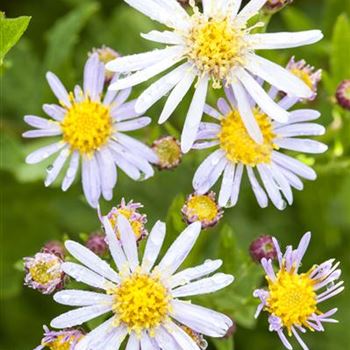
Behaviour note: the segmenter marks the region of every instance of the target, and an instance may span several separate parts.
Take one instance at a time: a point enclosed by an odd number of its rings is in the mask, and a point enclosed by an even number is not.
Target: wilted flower
[[[220,98],[217,104],[217,109],[206,105],[205,112],[215,120],[215,122],[201,122],[193,149],[203,149],[220,146],[204,160],[195,173],[193,180],[193,186],[196,193],[201,194],[207,193],[222,176],[222,182],[218,202],[221,207],[236,205],[239,196],[242,177],[245,169],[256,198],[261,207],[267,207],[269,198],[278,209],[283,210],[286,206],[285,198],[290,205],[293,201],[292,188],[303,190],[303,184],[299,177],[311,180],[316,180],[316,174],[314,170],[300,161],[282,153],[282,149],[306,153],[316,154],[325,152],[328,147],[324,144],[301,136],[313,136],[325,134],[325,128],[318,124],[309,122],[320,117],[320,113],[316,111],[307,109],[294,110],[290,112],[289,122],[285,123],[274,122],[258,107],[251,103],[244,89],[239,89],[240,94],[236,101],[231,90],[226,88],[226,99]],[[243,122],[244,118],[248,121],[256,122],[263,135],[263,143],[256,143],[248,133]],[[281,108],[290,108],[296,101],[292,104],[288,95],[278,101]],[[272,87],[270,91],[271,98],[275,98],[278,92]],[[261,186],[256,174],[257,172],[263,185]]]
[[[350,79],[340,82],[342,83],[338,86],[336,93],[336,98],[339,104],[339,105],[348,110],[350,110]]]
[[[33,350],[41,350],[46,348],[52,350],[75,350],[78,343],[82,338],[84,334],[81,330],[77,329],[68,329],[61,331],[51,331],[48,327],[44,326],[44,336],[42,340],[40,345]]]
[[[202,1],[203,9],[202,14],[192,1],[193,14],[188,14],[176,0],[159,1],[155,0],[142,1],[136,0],[124,0],[131,6],[153,19],[171,28],[163,32],[155,30],[142,35],[145,39],[164,44],[166,48],[119,58],[107,64],[107,69],[121,73],[136,72],[110,85],[110,90],[121,90],[144,82],[176,65],[180,64],[145,90],[137,100],[135,110],[140,113],[145,111],[161,98],[169,93],[167,101],[159,119],[160,123],[166,122],[195,82],[195,91],[185,122],[181,138],[181,149],[185,153],[190,150],[195,140],[204,109],[209,82],[213,83],[214,89],[226,85],[238,99],[241,99],[241,90],[246,91],[250,96],[269,117],[280,122],[286,122],[289,116],[288,112],[273,101],[253,77],[258,76],[289,95],[300,99],[310,98],[314,92],[304,82],[284,68],[256,54],[257,49],[282,49],[311,44],[320,40],[323,36],[319,30],[314,30],[292,33],[251,33],[260,23],[249,27],[249,20],[259,12],[266,1],[252,0],[239,11],[242,1],[226,1],[210,0]],[[251,137],[258,143],[263,143],[263,136],[258,124],[253,118],[244,118],[243,122]]]
[[[208,345],[207,341],[204,339],[203,335],[184,325],[178,322],[175,322],[179,327],[185,331],[196,344],[201,350],[203,350],[207,349]]]
[[[63,261],[60,257],[54,254],[50,253],[45,253],[39,252],[33,257],[24,257],[24,265],[26,274],[25,279],[25,285],[31,288],[39,291],[44,294],[50,294],[56,290],[62,288],[64,283],[64,273],[62,269],[62,265]]]
[[[37,150],[27,156],[26,162],[30,164],[38,163],[59,152],[58,156],[48,170],[45,185],[48,186],[52,184],[64,167],[70,157],[69,164],[62,185],[62,190],[66,191],[72,184],[77,174],[80,163],[82,167],[82,183],[85,196],[91,206],[97,207],[101,194],[107,200],[111,200],[113,195],[113,189],[117,181],[117,166],[121,169],[131,178],[135,180],[146,179],[154,175],[154,171],[150,163],[157,163],[158,159],[153,150],[135,139],[127,136],[124,132],[142,128],[149,124],[151,119],[147,117],[141,117],[134,109],[135,101],[125,102],[130,95],[131,89],[126,89],[117,94],[111,91],[103,95],[105,65],[99,60],[98,54],[94,53],[87,60],[84,71],[84,85],[83,90],[77,85],[73,93],[68,93],[57,76],[50,72],[46,74],[49,85],[58,99],[61,106],[55,104],[43,106],[44,111],[54,120],[49,120],[39,117],[29,115],[25,116],[25,122],[37,129],[25,132],[23,136],[29,138],[60,136],[60,140]],[[117,75],[113,81],[117,81]]]
[[[322,80],[322,71],[323,70],[319,69],[315,71],[314,67],[306,63],[306,61],[302,59],[303,60],[295,61],[294,55],[290,60],[286,68],[292,73],[301,79],[313,92],[312,96],[310,96],[308,100],[313,100],[316,98],[317,94],[318,83]],[[298,100],[290,96],[290,104],[293,104]],[[286,98],[285,100],[284,102],[286,102]]]
[[[100,256],[104,256],[108,251],[108,246],[106,242],[106,236],[101,232],[95,232],[90,234],[86,243],[86,247],[93,251],[96,255]]]
[[[216,198],[216,194],[212,191],[202,195],[194,193],[189,195],[182,209],[182,213],[185,220],[189,224],[200,220],[203,229],[214,226],[221,219],[223,215],[223,211],[217,203]]]
[[[65,253],[65,249],[63,244],[59,241],[50,241],[46,243],[42,249],[42,252],[46,253],[50,253],[56,255],[62,259],[64,259]]]
[[[116,207],[112,208],[112,210],[108,213],[108,217],[110,221],[113,228],[116,227],[116,222],[118,215],[122,215],[127,218],[132,228],[134,233],[137,240],[138,241],[144,238],[148,235],[148,231],[146,230],[145,225],[147,222],[147,215],[139,213],[139,209],[143,208],[143,205],[140,203],[135,203],[131,200],[127,204],[124,198],[122,198],[121,203]],[[120,233],[116,230],[117,237],[120,238]]]
[[[222,273],[207,277],[221,266],[222,260],[207,260],[202,265],[176,272],[188,255],[200,234],[201,224],[197,222],[187,227],[170,247],[158,265],[154,267],[165,237],[165,223],[156,222],[147,240],[143,259],[139,260],[136,237],[128,220],[120,214],[117,218],[117,228],[120,233],[120,240],[118,240],[108,217],[102,218],[110,251],[119,272],[114,270],[104,261],[85,247],[73,241],[66,241],[66,248],[70,254],[84,265],[70,262],[63,263],[63,271],[78,281],[100,290],[98,293],[84,290],[66,290],[56,293],[54,297],[56,302],[66,305],[79,307],[55,318],[50,325],[55,328],[73,327],[105,314],[112,314],[108,319],[85,336],[79,343],[79,348],[99,350],[106,349],[118,349],[128,334],[127,349],[137,349],[141,346],[147,349],[197,349],[196,343],[174,320],[198,333],[214,337],[223,337],[232,323],[231,319],[222,314],[179,298],[211,293],[221,289],[232,283],[233,276]]]
[[[251,243],[249,250],[251,256],[255,261],[260,262],[262,258],[270,259],[274,260],[277,256],[277,254],[272,238],[272,236],[266,235],[262,235]]]
[[[157,165],[161,170],[166,169],[171,169],[177,167],[180,163],[182,158],[182,154],[181,150],[180,145],[176,138],[170,136],[166,136],[154,141],[152,147],[156,154],[158,155],[159,161]]]
[[[305,333],[307,329],[314,331],[323,332],[324,328],[323,323],[333,323],[338,322],[330,317],[336,313],[337,309],[333,309],[324,313],[319,308],[319,304],[338,294],[344,290],[343,282],[334,283],[340,278],[341,270],[338,269],[339,263],[334,264],[334,259],[329,260],[319,265],[314,265],[311,269],[304,273],[298,273],[304,255],[308,247],[311,237],[311,233],[306,233],[301,240],[297,249],[293,250],[292,246],[288,246],[284,255],[282,255],[279,244],[275,238],[272,239],[277,253],[279,264],[279,269],[277,273],[274,272],[272,260],[263,258],[261,263],[266,273],[266,277],[268,284],[268,290],[260,289],[255,291],[254,296],[260,299],[261,303],[258,307],[256,315],[257,318],[262,310],[266,311],[270,314],[269,319],[270,331],[276,331],[284,345],[288,349],[293,349],[284,333],[285,329],[289,336],[294,336],[304,350],[308,349],[298,333]]]

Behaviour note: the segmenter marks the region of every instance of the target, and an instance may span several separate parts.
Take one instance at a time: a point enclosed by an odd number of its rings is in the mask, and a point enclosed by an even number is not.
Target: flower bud
[[[271,259],[275,259],[277,256],[276,248],[275,247],[271,236],[267,235],[262,235],[251,243],[249,250],[251,256],[254,261],[259,262],[262,258]]]
[[[342,81],[338,87],[336,93],[336,98],[339,105],[345,109],[350,110],[350,79],[348,79],[343,81]]]
[[[100,232],[95,232],[90,234],[86,243],[86,247],[90,249],[92,251],[97,255],[102,257],[106,254],[108,250],[108,246],[105,239],[105,235]]]
[[[175,138],[170,136],[166,136],[159,139],[154,142],[152,146],[153,149],[156,153],[159,159],[159,163],[157,164],[160,170],[168,169],[172,169],[176,167],[180,164],[182,158],[182,154],[179,142]]]
[[[53,254],[57,256],[63,260],[65,256],[65,249],[63,244],[59,241],[57,241],[53,240],[46,243],[42,249],[42,252],[45,253],[49,253]]]
[[[264,6],[264,10],[267,12],[271,13],[275,13],[279,11],[289,4],[290,4],[294,1],[292,0],[267,0],[266,4]]]

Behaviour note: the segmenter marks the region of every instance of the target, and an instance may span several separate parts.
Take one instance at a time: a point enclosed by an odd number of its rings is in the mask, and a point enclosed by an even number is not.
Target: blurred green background
[[[48,324],[53,317],[67,309],[54,303],[51,296],[45,296],[22,286],[23,274],[18,266],[22,257],[34,255],[49,239],[62,239],[63,234],[78,240],[80,232],[88,233],[99,228],[96,212],[85,203],[79,181],[66,193],[62,193],[59,186],[46,189],[43,184],[45,169],[50,163],[33,166],[26,165],[23,160],[29,152],[50,140],[22,140],[21,133],[27,129],[22,117],[26,114],[43,115],[40,105],[56,101],[45,80],[45,72],[51,70],[60,77],[69,90],[82,79],[83,65],[89,51],[105,44],[123,54],[141,52],[155,46],[139,37],[139,32],[146,32],[159,26],[119,0],[56,0],[17,0],[4,2],[1,9],[7,17],[32,16],[28,29],[17,45],[8,53],[1,68],[1,213],[1,322],[0,326],[1,350],[29,350],[40,343],[43,324]],[[350,114],[335,104],[334,94],[339,81],[350,77],[350,0],[295,0],[293,4],[273,16],[268,31],[303,30],[317,28],[324,30],[325,39],[317,45],[265,54],[277,62],[285,65],[292,54],[298,59],[305,58],[309,63],[325,71],[317,100],[308,106],[322,111],[321,123],[327,127],[327,135],[321,139],[329,145],[328,154],[313,158],[302,158],[305,162],[313,164],[320,176],[314,183],[306,182],[304,191],[296,193],[294,205],[281,213],[271,205],[267,210],[259,208],[247,183],[243,184],[240,200],[235,208],[227,209],[219,225],[202,233],[196,248],[186,263],[200,263],[205,259],[219,256],[224,259],[225,270],[236,275],[233,286],[218,294],[200,299],[203,304],[214,307],[230,315],[239,324],[233,338],[210,343],[210,349],[266,350],[283,348],[276,335],[268,332],[266,314],[256,323],[253,318],[256,302],[251,296],[253,290],[263,283],[262,271],[248,256],[248,247],[251,241],[261,234],[276,235],[283,245],[297,243],[303,233],[309,230],[313,232],[312,242],[303,264],[306,269],[331,257],[340,260],[346,285],[350,281]],[[158,219],[167,221],[168,229],[167,246],[183,228],[180,212],[185,196],[191,192],[191,177],[206,153],[198,150],[185,156],[181,165],[174,171],[156,172],[154,177],[146,182],[134,182],[124,175],[120,175],[113,202],[102,204],[104,213],[123,198],[142,202],[148,215],[148,229]],[[303,337],[312,350],[349,349],[350,302],[349,293],[346,289],[342,295],[323,305],[322,309],[338,307],[339,325],[327,325],[325,334],[309,334]],[[135,135],[149,144],[159,136],[170,134],[178,137],[190,100],[185,100],[166,126],[158,126],[156,122],[163,103],[159,103],[146,114],[154,118],[154,124]],[[145,88],[145,84],[133,90],[134,97]],[[213,102],[221,93],[217,91],[208,97]]]

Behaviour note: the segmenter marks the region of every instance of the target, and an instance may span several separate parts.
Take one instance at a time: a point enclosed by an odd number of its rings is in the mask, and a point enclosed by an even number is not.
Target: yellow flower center
[[[109,108],[101,103],[92,101],[88,98],[81,102],[71,104],[73,105],[68,110],[61,124],[63,134],[63,138],[70,146],[72,150],[76,150],[80,152],[80,154],[90,155],[104,145],[108,140],[113,132],[112,121]]]
[[[211,221],[215,219],[217,217],[218,213],[218,209],[216,204],[214,200],[208,196],[206,195],[195,195],[188,200],[187,205],[188,214],[192,216],[197,216],[199,221]]]
[[[127,218],[130,224],[137,239],[141,238],[143,231],[143,225],[140,221],[136,220],[132,220],[131,217],[133,213],[133,211],[129,209],[125,208],[119,208],[117,214],[113,214],[109,219],[112,226],[113,227],[117,226],[116,225],[116,221],[117,215],[121,214]],[[120,234],[119,229],[116,234],[118,239],[120,239]]]
[[[53,259],[55,260],[47,261],[40,261],[34,264],[29,270],[31,276],[34,281],[42,285],[45,285],[50,282],[61,277],[61,271],[55,267],[59,264],[58,258],[57,260]]]
[[[315,282],[309,277],[309,273],[297,275],[292,271],[288,272],[283,267],[277,275],[277,280],[274,282],[268,279],[269,287],[269,295],[266,308],[269,313],[271,313],[280,318],[284,326],[291,332],[291,326],[296,325],[310,327],[307,323],[308,318],[314,313],[317,312],[317,303],[316,294],[313,287]]]
[[[291,70],[291,74],[292,73],[303,81],[309,88],[313,90],[314,88],[314,84],[312,79],[309,73],[306,71],[302,69],[299,69],[295,68]]]
[[[221,130],[218,136],[221,149],[226,152],[226,157],[231,161],[235,163],[241,163],[245,165],[254,166],[261,163],[270,163],[272,151],[278,147],[273,142],[275,135],[273,131],[271,121],[268,116],[257,110],[254,110],[254,115],[263,135],[263,143],[261,144],[256,143],[249,135],[238,111],[233,111],[221,120]]]
[[[244,31],[240,28],[234,27],[228,18],[208,19],[195,13],[194,18],[194,24],[187,38],[188,44],[188,57],[196,66],[200,72],[207,73],[211,76],[214,81],[214,87],[220,87],[220,83],[223,79],[230,80],[229,74],[233,67],[242,63],[248,46],[244,40]]]
[[[154,329],[166,320],[170,307],[169,303],[171,298],[168,294],[166,289],[158,277],[135,272],[135,273],[123,280],[121,284],[115,289],[108,292],[115,297],[113,306],[113,310],[116,316],[116,327],[121,323],[126,325],[129,331],[134,331],[139,334],[143,330],[148,330],[152,333]]]

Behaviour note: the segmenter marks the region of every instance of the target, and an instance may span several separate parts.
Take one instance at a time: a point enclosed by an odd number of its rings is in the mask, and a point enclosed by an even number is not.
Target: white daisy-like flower
[[[315,180],[317,175],[314,170],[300,161],[282,153],[281,149],[313,154],[323,153],[327,150],[327,146],[321,142],[301,137],[322,135],[326,132],[324,127],[318,124],[310,122],[320,117],[320,113],[314,110],[302,109],[291,111],[288,123],[281,123],[274,121],[252,102],[246,103],[245,99],[235,99],[230,88],[225,88],[227,99],[219,98],[216,109],[206,105],[205,112],[217,122],[201,122],[193,149],[204,149],[219,146],[216,150],[207,157],[198,168],[193,179],[193,187],[198,194],[205,194],[217,182],[222,175],[222,182],[218,201],[220,206],[235,206],[238,200],[243,172],[246,169],[250,183],[259,204],[263,208],[268,206],[268,197],[278,209],[283,210],[286,206],[285,199],[291,205],[293,201],[292,187],[298,190],[303,190],[303,184],[300,178]],[[263,144],[256,143],[247,132],[243,124],[242,113],[251,115],[257,122],[263,134]],[[281,108],[290,107],[295,103],[294,99],[287,96],[278,101]],[[272,87],[269,94],[274,98],[278,91]],[[245,96],[244,89],[239,89],[240,93]],[[263,185],[262,187],[256,175],[258,174]]]
[[[300,242],[299,246],[295,249],[291,246],[287,246],[285,254],[282,254],[279,244],[276,238],[272,238],[274,246],[276,250],[279,264],[279,270],[275,272],[271,259],[262,258],[261,262],[266,274],[266,279],[268,283],[268,288],[255,290],[254,296],[260,299],[260,304],[257,309],[255,317],[257,318],[262,311],[266,311],[270,314],[268,319],[269,325],[269,330],[276,332],[284,345],[287,349],[292,350],[293,348],[286,336],[283,332],[287,331],[289,337],[294,336],[304,350],[309,349],[302,339],[300,333],[306,333],[307,329],[313,332],[325,332],[324,323],[338,323],[332,316],[337,312],[337,308],[324,312],[319,309],[321,303],[339,294],[344,290],[343,281],[338,281],[341,275],[341,271],[339,268],[339,262],[335,264],[335,259],[331,259],[313,267],[304,273],[298,271],[301,266],[303,258],[306,252],[311,239],[311,233],[307,232],[303,237]]]
[[[311,97],[313,92],[303,81],[284,68],[256,54],[255,50],[291,48],[314,43],[320,40],[323,36],[319,30],[314,30],[291,33],[283,33],[255,34],[250,32],[258,25],[248,27],[248,21],[258,13],[267,0],[252,0],[239,12],[242,0],[202,0],[203,12],[201,13],[192,0],[193,14],[188,14],[176,0],[125,0],[127,3],[152,19],[168,26],[171,30],[161,31],[154,30],[142,36],[146,39],[167,45],[165,49],[159,49],[144,53],[119,58],[106,64],[108,70],[124,73],[129,72],[135,73],[112,84],[109,89],[118,90],[142,83],[178,64],[179,65],[154,83],[141,94],[135,106],[136,112],[143,113],[158,100],[169,93],[166,103],[159,119],[160,123],[166,122],[196,80],[194,95],[186,118],[182,134],[181,145],[184,154],[189,151],[194,141],[202,117],[209,81],[213,81],[213,87],[232,86],[235,96],[241,101],[240,108],[248,99],[247,95],[242,96],[242,90],[247,92],[256,102],[262,110],[273,119],[282,122],[288,122],[289,113],[271,99],[253,77],[258,76],[288,95],[306,99]],[[251,137],[258,143],[263,143],[263,136],[258,124],[251,114],[241,113],[245,125]]]
[[[117,350],[129,334],[126,349],[165,349],[200,350],[195,340],[178,323],[182,324],[195,332],[212,337],[223,337],[232,323],[230,318],[222,314],[181,299],[192,296],[215,292],[232,283],[233,276],[218,272],[211,277],[207,276],[223,265],[221,260],[206,260],[202,265],[177,272],[180,266],[188,255],[200,234],[201,224],[197,222],[190,225],[180,234],[157,265],[156,261],[165,237],[165,223],[157,222],[148,237],[143,258],[139,260],[136,238],[128,220],[120,214],[117,219],[117,228],[121,234],[119,241],[107,215],[102,218],[111,254],[116,265],[118,272],[88,249],[78,243],[71,241],[66,241],[66,247],[70,254],[84,265],[66,261],[62,267],[65,272],[78,281],[100,290],[96,292],[81,290],[66,290],[55,294],[54,298],[56,302],[66,305],[80,307],[60,315],[51,322],[52,327],[61,329],[76,326],[105,314],[111,314],[108,319],[85,336],[77,345],[75,350]]]
[[[158,158],[152,149],[135,139],[125,134],[124,132],[143,128],[151,122],[150,117],[141,117],[134,109],[135,101],[126,102],[131,92],[130,87],[117,93],[110,90],[104,94],[105,70],[104,65],[99,59],[98,54],[94,53],[90,56],[85,65],[83,90],[78,84],[74,89],[74,93],[68,93],[58,77],[49,71],[46,76],[51,89],[58,99],[60,105],[52,104],[44,104],[43,109],[52,119],[48,120],[37,116],[27,115],[24,119],[27,124],[37,129],[25,132],[23,136],[29,138],[60,136],[60,140],[39,149],[28,155],[26,159],[26,163],[33,164],[38,163],[59,152],[58,156],[53,163],[47,170],[48,174],[45,181],[45,186],[51,185],[55,180],[68,160],[69,164],[62,185],[62,190],[66,191],[72,184],[77,174],[80,162],[82,169],[82,183],[85,196],[91,206],[97,207],[101,193],[106,200],[111,200],[113,195],[113,189],[117,181],[117,166],[121,169],[131,178],[135,180],[145,179],[150,177],[155,173],[150,163],[157,163]],[[116,82],[119,75],[115,75],[112,81]]]

